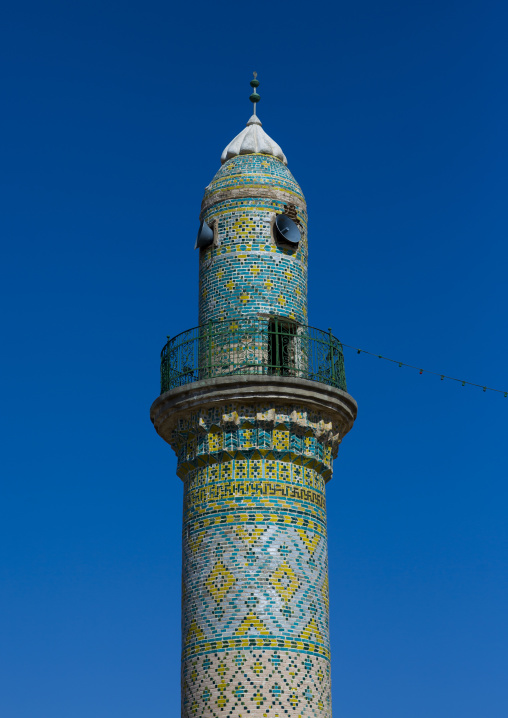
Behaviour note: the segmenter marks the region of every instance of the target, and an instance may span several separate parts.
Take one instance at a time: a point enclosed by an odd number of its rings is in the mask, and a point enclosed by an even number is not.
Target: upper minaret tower
[[[177,473],[184,483],[182,651],[182,718],[330,718],[331,711],[325,485],[332,475],[332,464],[343,436],[351,429],[356,415],[356,403],[346,391],[342,347],[332,333],[307,326],[307,212],[304,194],[290,172],[282,149],[265,133],[256,112],[259,83],[255,74],[251,83],[254,112],[245,129],[226,146],[221,157],[222,166],[204,192],[196,247],[199,251],[199,325],[167,341],[161,355],[161,396],[152,404],[151,417],[158,433],[174,448],[178,461]]]
[[[271,316],[306,324],[307,316],[307,216],[305,200],[301,189],[287,167],[287,160],[280,147],[263,130],[260,119],[254,111],[245,129],[226,146],[221,157],[222,166],[206,189],[201,210],[201,218],[213,231],[213,240],[208,248],[200,252],[200,281],[199,324],[222,320],[241,315],[250,317]],[[278,232],[275,222],[278,217],[288,218],[286,224],[293,230],[294,236]],[[254,91],[251,96],[255,110],[259,95]],[[254,79],[250,82],[257,89],[258,80]]]

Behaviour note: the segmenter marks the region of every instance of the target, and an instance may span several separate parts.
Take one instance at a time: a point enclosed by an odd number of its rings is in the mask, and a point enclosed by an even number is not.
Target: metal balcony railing
[[[237,375],[267,375],[297,377],[323,383],[347,391],[342,345],[331,333],[282,319],[271,319],[239,317],[192,328],[168,340],[161,352],[161,393],[182,385],[210,378]]]

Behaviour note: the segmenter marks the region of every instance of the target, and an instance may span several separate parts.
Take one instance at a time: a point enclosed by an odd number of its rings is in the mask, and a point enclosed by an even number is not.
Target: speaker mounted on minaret
[[[295,222],[291,218],[284,214],[280,214],[275,217],[274,230],[275,237],[278,242],[285,243],[295,246],[301,241],[301,233],[299,228]]]

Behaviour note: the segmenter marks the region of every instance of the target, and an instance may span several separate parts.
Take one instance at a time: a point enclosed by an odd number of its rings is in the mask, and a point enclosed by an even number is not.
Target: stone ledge
[[[341,425],[341,438],[351,430],[357,414],[357,405],[354,399],[346,392],[322,383],[293,377],[246,375],[235,375],[197,381],[171,390],[158,397],[151,406],[150,416],[156,430],[163,439],[169,443],[175,421],[190,412],[219,404],[236,402],[240,403],[271,402],[276,406],[292,404],[301,405],[310,410],[323,413]]]

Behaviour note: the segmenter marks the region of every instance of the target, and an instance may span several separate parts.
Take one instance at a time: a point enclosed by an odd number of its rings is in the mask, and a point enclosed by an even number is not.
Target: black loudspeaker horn
[[[278,241],[286,242],[294,245],[298,244],[301,238],[300,230],[295,222],[287,216],[282,214],[276,216],[274,228],[275,228],[275,236]]]
[[[207,247],[213,243],[214,233],[212,228],[203,220],[200,225],[195,245],[195,249]]]

